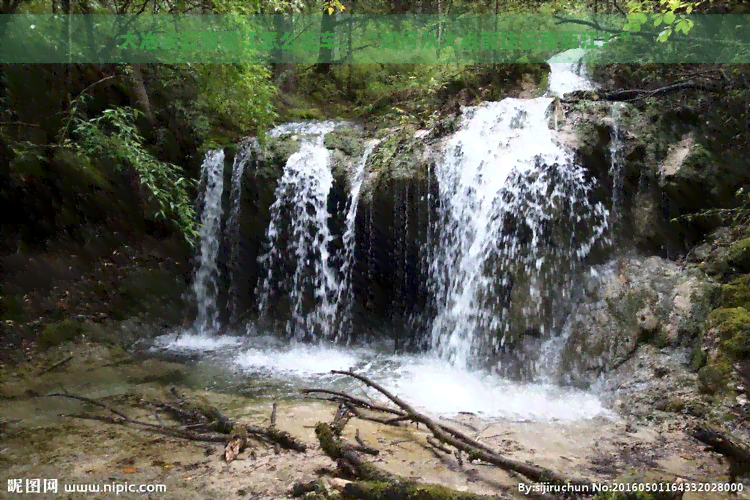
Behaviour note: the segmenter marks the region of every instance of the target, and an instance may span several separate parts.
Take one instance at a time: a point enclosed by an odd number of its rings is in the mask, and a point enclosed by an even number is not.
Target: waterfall
[[[329,153],[323,142],[325,135],[336,127],[333,122],[288,123],[271,131],[269,135],[276,136],[292,133],[301,136],[300,150],[288,159],[275,193],[276,199],[270,209],[271,220],[267,232],[266,252],[258,259],[267,273],[258,290],[261,321],[284,319],[287,334],[296,340],[339,340],[348,330],[350,323],[350,309],[352,302],[351,278],[355,244],[355,224],[360,192],[365,177],[367,160],[380,141],[374,140],[368,143],[351,176],[349,197],[340,255],[332,255],[329,245],[333,238],[329,226],[328,197],[333,184]],[[340,262],[339,270],[334,267],[333,262]]]
[[[193,330],[198,333],[215,333],[218,329],[218,310],[217,305],[218,283],[218,273],[217,260],[220,244],[220,232],[222,212],[222,200],[224,176],[224,150],[212,150],[206,156],[201,168],[201,178],[202,196],[200,200],[202,208],[200,223],[199,265],[194,278],[193,288],[198,310],[196,319],[193,325]]]
[[[554,95],[561,96],[566,93],[578,90],[593,90],[595,86],[585,77],[585,67],[583,64],[583,58],[588,53],[588,49],[582,49],[570,49],[554,56],[548,62],[551,68],[548,81],[548,92]]]
[[[354,299],[351,286],[352,274],[352,265],[354,261],[356,218],[361,188],[365,178],[367,162],[374,149],[382,141],[377,139],[369,141],[361,158],[357,164],[350,183],[350,188],[346,218],[346,227],[342,238],[343,242],[343,256],[341,270],[341,281],[338,288],[337,301],[342,312],[342,330],[347,332],[351,324],[351,306]]]
[[[545,323],[534,323],[533,319],[551,317],[555,303],[570,296],[570,287],[565,286],[564,279],[578,267],[607,229],[608,215],[604,205],[591,201],[591,184],[586,179],[582,168],[574,164],[572,153],[560,145],[547,120],[551,97],[522,100],[510,98],[465,109],[459,130],[445,143],[442,157],[434,168],[439,187],[440,227],[430,268],[432,290],[437,304],[437,315],[432,324],[432,349],[456,366],[469,367],[480,351],[488,349],[494,352],[515,341],[531,327],[546,337],[555,332],[545,331]],[[574,62],[551,64],[550,87],[555,92],[574,90],[591,84],[577,74]]]
[[[610,109],[610,116],[612,124],[612,128],[610,144],[610,154],[611,162],[609,174],[612,179],[612,197],[611,220],[610,224],[614,228],[618,227],[622,213],[623,205],[624,162],[621,156],[621,150],[622,144],[619,127],[619,119],[624,103],[614,103]]]
[[[231,181],[230,202],[230,212],[227,221],[226,228],[230,249],[229,265],[230,285],[228,299],[228,306],[230,314],[230,323],[234,323],[238,317],[238,292],[240,284],[238,282],[239,270],[242,264],[240,260],[241,237],[240,224],[242,193],[242,180],[246,165],[251,159],[257,147],[257,142],[253,139],[239,148],[234,159]]]

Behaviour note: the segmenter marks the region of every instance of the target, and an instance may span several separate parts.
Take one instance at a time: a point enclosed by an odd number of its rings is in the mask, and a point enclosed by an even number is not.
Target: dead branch
[[[258,426],[239,424],[222,414],[217,408],[210,406],[203,408],[190,404],[173,389],[172,393],[179,399],[175,402],[146,402],[172,415],[174,419],[183,424],[184,428],[166,427],[160,420],[158,424],[133,419],[124,413],[99,401],[87,397],[64,393],[52,393],[46,397],[64,397],[85,402],[104,409],[116,415],[120,420],[110,419],[85,415],[70,415],[76,418],[84,418],[103,421],[114,424],[123,425],[129,424],[145,428],[153,432],[194,441],[219,442],[226,442],[238,436],[245,436],[242,448],[246,445],[248,433],[260,441],[278,445],[284,448],[304,453],[308,446],[285,431],[280,431],[274,427],[264,428]]]
[[[592,483],[580,479],[567,477],[539,466],[514,460],[501,456],[488,446],[479,442],[455,429],[437,423],[425,415],[418,412],[407,403],[391,393],[380,385],[364,376],[350,371],[332,370],[332,373],[349,376],[357,379],[381,393],[412,417],[412,421],[424,423],[438,440],[466,453],[470,459],[478,459],[494,465],[506,470],[517,472],[534,481],[558,484],[571,484],[589,487]]]
[[[712,92],[724,90],[716,85],[710,85],[700,82],[685,81],[666,86],[653,90],[640,90],[636,89],[616,91],[603,96],[603,99],[609,101],[626,101],[644,99],[659,95],[663,95],[685,89],[697,89]]]
[[[354,416],[362,420],[366,420],[397,427],[400,427],[401,422],[408,420],[412,420],[410,416],[404,416],[393,418],[384,418],[373,415],[365,414],[358,408],[354,406],[347,403],[349,409]]]
[[[341,400],[346,401],[360,407],[376,411],[379,411],[399,416],[404,416],[404,412],[400,410],[391,408],[364,400],[341,392],[322,389],[302,389],[301,394],[325,394],[333,396],[332,400]]]
[[[338,408],[332,424],[332,428],[337,437],[341,435],[346,425],[352,416],[345,403],[341,402]]]
[[[375,456],[379,455],[379,450],[376,449],[366,444],[361,438],[359,429],[356,429],[355,435],[355,439],[359,446],[355,449],[360,452]]]
[[[451,450],[429,435],[427,438],[428,445],[429,444],[434,448],[448,455],[452,454]]]

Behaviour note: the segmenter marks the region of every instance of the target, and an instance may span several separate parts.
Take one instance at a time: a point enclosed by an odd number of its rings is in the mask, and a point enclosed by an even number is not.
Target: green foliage
[[[653,2],[642,0],[631,0],[626,4],[628,10],[627,23],[624,28],[626,31],[637,32],[650,21],[653,26],[662,29],[657,38],[658,42],[666,42],[673,33],[680,32],[686,34],[694,27],[694,22],[686,16],[692,13],[694,8],[700,5],[703,1],[661,0],[657,1],[659,5],[655,7]],[[654,13],[649,20],[647,13]]]
[[[246,133],[263,131],[271,123],[276,116],[271,103],[276,90],[270,81],[270,72],[263,66],[256,64],[196,64],[187,66],[195,72],[200,90],[196,106],[208,113],[216,113],[223,120],[241,129]],[[247,130],[248,126],[255,130]]]
[[[118,165],[129,164],[137,172],[141,186],[145,188],[159,205],[156,214],[160,219],[170,219],[177,223],[189,244],[194,244],[197,232],[195,211],[190,201],[188,189],[192,181],[185,177],[180,167],[170,163],[160,161],[144,148],[144,139],[136,127],[136,119],[142,113],[129,107],[122,107],[107,109],[98,117],[87,119],[75,115],[76,108],[80,102],[80,98],[75,101],[72,118],[74,123],[73,133],[75,141],[65,137],[61,146],[72,149],[81,156],[81,161],[87,161],[89,157],[110,156]]]

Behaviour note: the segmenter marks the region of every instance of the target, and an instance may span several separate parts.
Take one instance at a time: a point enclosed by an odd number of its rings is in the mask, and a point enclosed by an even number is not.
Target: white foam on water
[[[463,412],[472,412],[487,417],[521,420],[574,420],[605,416],[609,413],[594,395],[580,391],[565,390],[552,385],[532,384],[519,384],[478,371],[460,369],[439,358],[429,357],[412,357],[403,360],[403,364],[394,372],[395,377],[384,381],[384,385],[400,395],[412,404],[434,414],[453,415]]]
[[[161,349],[170,350],[178,352],[186,352],[197,351],[204,352],[215,351],[226,347],[238,345],[242,342],[239,338],[225,335],[215,336],[214,335],[189,333],[186,332],[179,335],[173,334],[164,335],[155,339],[153,349]]]
[[[472,412],[487,418],[542,421],[591,419],[597,417],[614,418],[614,414],[605,409],[594,394],[542,384],[520,384],[482,372],[457,368],[445,360],[430,356],[420,356],[379,354],[371,348],[348,348],[329,345],[282,344],[270,339],[271,345],[256,342],[254,346],[242,346],[240,354],[233,355],[230,363],[249,376],[260,373],[282,381],[301,381],[303,387],[343,390],[356,394],[362,386],[352,378],[331,375],[331,370],[354,370],[373,379],[414,406],[430,414],[449,416],[464,412]],[[370,389],[363,389],[375,400],[385,401],[383,396]]]
[[[281,375],[288,374],[305,377],[312,375],[318,375],[329,374],[331,370],[347,370],[354,366],[360,359],[353,351],[348,352],[337,348],[321,345],[305,345],[299,344],[288,347],[272,348],[251,348],[238,355],[234,360],[237,366],[245,370],[258,370],[275,372]]]

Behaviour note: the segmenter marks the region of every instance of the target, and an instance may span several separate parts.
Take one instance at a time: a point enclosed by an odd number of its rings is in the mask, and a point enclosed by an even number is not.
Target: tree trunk
[[[150,103],[141,70],[140,64],[133,63],[130,64],[131,74],[131,79],[132,87],[130,88],[131,102],[135,108],[143,112],[146,119],[150,125],[153,125],[153,117]]]
[[[324,33],[335,33],[336,24],[334,20],[333,15],[328,13],[327,6],[324,6],[323,15],[321,23],[321,41],[319,51],[318,62],[316,65],[316,71],[320,74],[329,74],[330,72],[331,61],[333,60],[333,50],[331,46],[324,42],[325,38]]]

